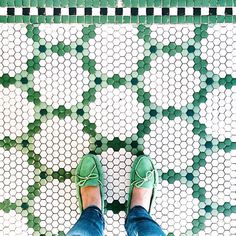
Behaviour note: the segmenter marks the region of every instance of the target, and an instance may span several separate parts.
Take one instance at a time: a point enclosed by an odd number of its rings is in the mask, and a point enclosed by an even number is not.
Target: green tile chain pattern
[[[137,155],[146,154],[152,157],[159,171],[160,180],[156,202],[152,214],[168,235],[236,235],[236,229],[236,107],[236,74],[235,70],[236,28],[233,24],[219,25],[195,24],[183,25],[100,25],[0,24],[0,31],[0,235],[65,235],[79,216],[76,197],[75,176],[75,168],[81,157],[90,152],[98,154],[104,169],[105,179],[106,235],[125,235],[124,222],[131,165]]]

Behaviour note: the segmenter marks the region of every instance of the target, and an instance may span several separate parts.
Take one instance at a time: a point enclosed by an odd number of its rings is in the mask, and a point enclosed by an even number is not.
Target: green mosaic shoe
[[[153,188],[153,191],[150,202],[150,207],[148,212],[150,213],[151,210],[156,196],[156,187],[158,180],[158,175],[156,171],[155,167],[150,157],[145,155],[141,155],[135,159],[131,169],[130,180],[130,185],[128,197],[127,208],[127,214],[129,213],[131,202],[133,189],[134,187],[141,188]]]
[[[77,195],[79,203],[80,212],[84,211],[83,210],[83,207],[81,194],[80,189],[81,191],[81,187],[90,186],[98,186],[98,184],[100,188],[101,200],[101,209],[103,214],[104,212],[104,188],[103,190],[104,180],[102,166],[97,156],[92,154],[88,154],[83,156],[78,165],[76,169],[76,177]]]

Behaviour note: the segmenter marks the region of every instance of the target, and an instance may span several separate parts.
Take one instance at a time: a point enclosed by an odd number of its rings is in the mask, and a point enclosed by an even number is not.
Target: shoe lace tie
[[[156,170],[147,171],[145,177],[141,177],[137,171],[137,169],[135,172],[140,179],[141,180],[136,180],[131,183],[131,185],[133,185],[137,187],[141,187],[144,183],[150,180],[155,171]]]
[[[77,183],[77,185],[81,187],[84,186],[85,182],[86,184],[86,181],[94,179],[98,179],[97,180],[100,184],[101,186],[102,184],[102,183],[98,178],[98,174],[93,173],[93,172],[96,167],[96,165],[95,165],[90,172],[89,175],[88,175],[84,177],[77,174],[77,177],[80,179]]]

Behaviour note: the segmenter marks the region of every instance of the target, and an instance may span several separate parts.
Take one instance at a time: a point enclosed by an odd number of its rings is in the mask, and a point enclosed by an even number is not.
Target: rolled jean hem
[[[130,209],[129,213],[126,218],[125,223],[125,228],[129,236],[132,235],[132,236],[137,235],[138,232],[141,235],[146,235],[165,236],[165,235],[158,223],[154,221],[150,215],[150,213],[143,207],[139,205],[137,205]]]
[[[133,212],[133,210],[134,212],[136,208],[137,209],[141,208],[148,212],[143,206],[139,205],[136,205],[129,210],[129,214]]]
[[[99,213],[100,216],[102,220],[103,226],[104,229],[105,227],[105,220],[102,212],[100,208],[99,208],[95,205],[91,205],[89,206],[83,210],[82,215],[84,211],[88,212],[92,210],[93,211],[94,210],[98,213]]]
[[[102,212],[98,207],[94,205],[90,205],[90,206],[82,210],[80,217],[74,225],[66,235],[69,236],[73,236],[84,235],[89,236],[98,235],[102,236],[105,226],[105,221]],[[95,231],[95,235],[94,233]]]
[[[135,206],[130,209],[128,214],[125,220],[125,225],[126,227],[129,216],[133,214],[134,211],[139,210],[144,210],[148,213],[146,209],[142,206],[141,205],[137,205]]]
[[[97,213],[98,211],[100,215],[103,215],[101,209],[99,208],[95,205],[91,205],[87,207],[88,208],[83,209],[82,213],[85,211],[92,209],[91,208],[97,211]]]

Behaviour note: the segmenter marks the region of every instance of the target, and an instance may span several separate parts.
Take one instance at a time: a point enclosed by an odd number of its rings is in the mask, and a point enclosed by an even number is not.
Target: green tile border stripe
[[[11,6],[3,7],[0,6],[0,15],[6,16],[9,15],[23,15],[28,16],[46,15],[50,16],[57,15],[65,15],[88,16],[217,16],[236,15],[236,7],[226,6],[228,7],[9,7]]]
[[[101,7],[103,8],[81,7],[79,8],[73,7],[11,7],[0,7],[0,23],[90,23],[144,23],[148,24],[157,23],[226,23],[232,23],[236,22],[236,7],[180,7],[148,7],[114,8]]]
[[[86,7],[114,7],[118,5],[118,0],[99,0],[101,1],[93,0],[37,0],[25,0],[21,1],[7,0],[0,0],[0,7],[8,6],[15,7],[13,6],[22,7],[45,7],[43,6],[50,7],[54,6],[57,7],[64,7],[68,6],[73,7],[81,7],[85,6]],[[145,6],[150,7],[170,7],[177,6],[181,7],[190,6],[209,6],[213,7],[220,6],[236,6],[236,0],[197,0],[191,1],[193,0],[159,0],[155,1],[145,0],[140,1],[130,0],[123,0],[122,2],[124,7],[141,7]]]

